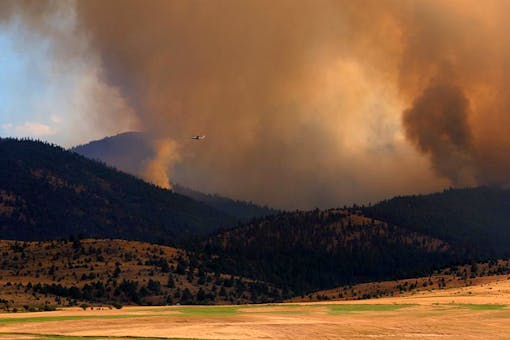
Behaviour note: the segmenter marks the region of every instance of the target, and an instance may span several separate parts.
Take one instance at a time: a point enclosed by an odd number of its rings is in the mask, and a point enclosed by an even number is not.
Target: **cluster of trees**
[[[218,301],[234,303],[245,302],[251,302],[255,303],[280,301],[282,297],[278,289],[272,289],[269,285],[259,282],[247,282],[238,278],[218,279],[211,285],[202,284],[197,287],[191,287],[185,286],[177,287],[171,273],[165,286],[160,281],[151,279],[144,285],[135,280],[123,279],[119,284],[115,281],[104,283],[100,281],[85,284],[81,286],[75,285],[67,286],[60,283],[43,284],[39,283],[33,286],[30,282],[25,288],[25,292],[31,291],[35,294],[52,295],[68,299],[70,305],[75,305],[80,301],[108,303],[143,304],[213,304]]]
[[[35,299],[57,297],[56,303],[60,305],[78,305],[80,301],[103,303],[138,304],[197,304],[263,302],[278,301],[282,299],[281,290],[267,283],[253,280],[247,280],[241,277],[208,271],[199,259],[188,252],[167,247],[116,240],[87,240],[74,239],[43,242],[0,241],[4,245],[3,260],[0,267],[0,281],[3,274],[10,275],[14,273],[23,282],[48,282],[22,286],[19,282],[9,283],[3,288],[11,291],[15,289],[15,295],[22,291],[27,294],[32,294]]]

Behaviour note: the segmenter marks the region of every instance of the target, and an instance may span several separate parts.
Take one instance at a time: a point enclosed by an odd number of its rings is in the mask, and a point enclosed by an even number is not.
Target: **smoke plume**
[[[154,157],[148,160],[145,166],[144,174],[143,174],[146,180],[160,187],[167,189],[171,189],[172,187],[170,180],[169,170],[173,164],[178,161],[180,157],[177,149],[177,145],[175,141],[168,139],[161,139],[153,141],[153,147],[155,151]]]
[[[507,34],[510,24],[506,17],[510,7],[509,1],[360,0],[356,1],[328,0],[224,0],[208,1],[150,0],[85,0],[64,3],[75,8],[77,37],[100,62],[102,82],[118,91],[137,117],[142,128],[159,139],[172,139],[172,143],[156,144],[156,157],[148,163],[147,172],[153,182],[165,185],[168,166],[177,182],[202,190],[284,207],[330,206],[357,201],[375,200],[392,194],[434,190],[447,185],[500,184],[509,182],[510,120],[510,40]],[[76,61],[76,43],[41,28],[47,13],[56,11],[62,2],[14,1],[9,11],[3,11],[3,16],[18,16],[31,28],[51,37],[59,47],[58,58]],[[126,113],[119,110],[111,114],[113,121],[124,121]],[[206,133],[207,140],[194,143],[189,136]]]
[[[474,154],[471,131],[467,121],[469,113],[469,104],[467,99],[459,88],[449,85],[440,84],[426,88],[421,96],[415,99],[411,108],[404,112],[403,119],[406,134],[409,140],[415,144],[420,151],[426,154],[431,158],[432,164],[437,173],[452,180],[454,185],[464,185],[473,181],[472,165]]]

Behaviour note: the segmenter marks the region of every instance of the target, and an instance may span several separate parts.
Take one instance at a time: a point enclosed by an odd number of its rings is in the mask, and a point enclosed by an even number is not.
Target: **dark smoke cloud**
[[[405,132],[410,141],[414,143],[420,151],[428,155],[431,159],[433,168],[440,174],[451,179],[454,185],[465,185],[473,182],[472,166],[474,151],[471,129],[468,123],[469,103],[463,92],[458,87],[451,85],[438,84],[427,88],[420,97],[416,98],[411,108],[404,112],[403,117]]]
[[[357,201],[373,200],[398,193],[433,190],[448,184],[459,185],[507,182],[510,164],[506,155],[510,148],[508,105],[510,101],[510,40],[506,33],[510,26],[505,14],[510,8],[510,2],[504,1],[361,0],[197,1],[84,0],[76,2],[76,30],[85,36],[90,49],[100,58],[104,82],[118,89],[139,119],[143,129],[152,134],[164,150],[156,151],[152,170],[164,177],[156,163],[166,161],[171,169],[171,177],[181,183],[199,189],[286,207],[330,206]],[[195,134],[207,134],[204,143],[192,143],[188,138]],[[63,47],[72,46],[69,42],[56,37]],[[112,119],[122,121],[125,113],[120,112]],[[430,163],[437,176],[427,170],[426,162]]]

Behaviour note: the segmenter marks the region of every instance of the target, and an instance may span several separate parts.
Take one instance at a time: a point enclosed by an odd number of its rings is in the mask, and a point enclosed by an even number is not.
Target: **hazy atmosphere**
[[[0,0],[0,323],[0,339],[90,340],[95,339],[370,339],[374,338],[425,339],[431,338],[510,339],[510,20],[510,0]]]
[[[505,185],[509,182],[510,124],[510,92],[509,1],[329,1],[325,0],[301,1],[100,1],[0,1],[0,136],[38,137],[67,147],[126,131],[145,131],[153,137],[154,157],[146,162],[145,178],[161,186],[170,187],[173,181],[196,189],[283,208],[331,207],[356,202],[372,202],[392,195],[432,191],[451,186],[459,187],[488,184]],[[207,135],[204,141],[190,140],[192,135]]]

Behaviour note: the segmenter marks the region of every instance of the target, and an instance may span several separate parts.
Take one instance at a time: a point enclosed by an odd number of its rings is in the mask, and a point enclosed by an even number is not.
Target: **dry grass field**
[[[443,337],[455,339],[496,338],[510,338],[510,280],[502,276],[474,286],[420,292],[396,297],[354,301],[336,301],[313,303],[290,303],[267,305],[207,306],[137,307],[126,307],[120,310],[102,309],[95,308],[84,311],[78,308],[71,308],[50,312],[28,313],[0,313],[0,339],[150,339],[171,338],[214,339],[262,339],[275,338],[279,339],[356,338],[409,338],[413,339]]]

